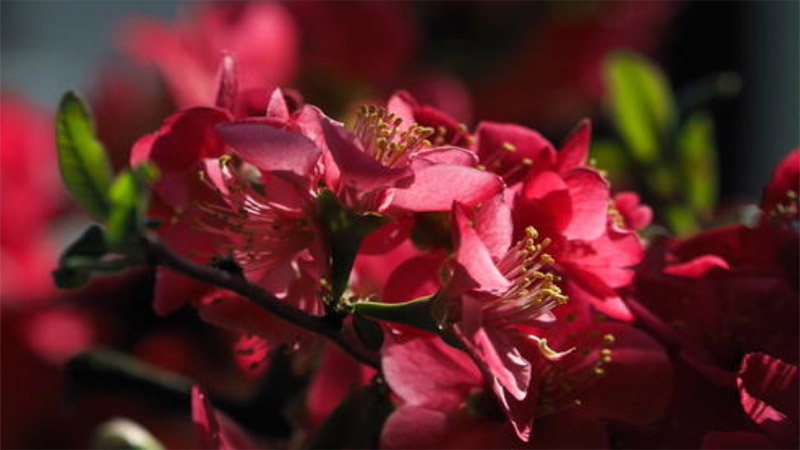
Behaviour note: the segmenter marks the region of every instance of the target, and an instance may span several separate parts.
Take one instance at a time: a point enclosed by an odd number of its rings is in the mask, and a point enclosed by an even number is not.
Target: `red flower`
[[[671,369],[663,350],[646,335],[623,324],[597,324],[588,320],[588,310],[572,309],[562,317],[572,314],[571,327],[550,329],[548,338],[560,345],[573,345],[577,349],[557,362],[534,357],[533,377],[525,402],[513,403],[520,413],[526,413],[533,425],[527,447],[544,448],[567,445],[583,448],[601,447],[608,444],[603,418],[637,424],[648,423],[661,415],[671,390]],[[486,395],[486,387],[480,370],[465,353],[449,346],[435,336],[387,344],[382,365],[387,382],[400,399],[399,404],[384,426],[381,438],[382,447],[390,448],[505,448],[521,446],[511,425],[505,421],[493,399]],[[613,350],[608,347],[613,340]]]
[[[298,39],[295,23],[284,6],[276,2],[248,3],[193,4],[188,20],[182,23],[166,25],[150,19],[139,19],[131,23],[123,36],[123,43],[131,55],[142,62],[152,62],[159,68],[171,91],[176,104],[182,108],[212,104],[217,93],[217,73],[218,63],[224,52],[230,52],[236,59],[239,66],[239,82],[242,92],[252,89],[272,89],[288,81],[294,73],[297,65]]]

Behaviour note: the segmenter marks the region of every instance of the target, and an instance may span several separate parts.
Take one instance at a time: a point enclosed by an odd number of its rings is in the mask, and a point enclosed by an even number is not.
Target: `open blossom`
[[[550,339],[559,345],[573,346],[577,349],[557,361],[549,361],[536,351],[529,355],[534,366],[533,377],[525,401],[514,405],[533,422],[528,443],[521,442],[513,426],[506,420],[494,398],[489,395],[480,369],[466,353],[449,346],[434,336],[389,343],[385,349],[382,365],[388,384],[399,398],[398,405],[385,424],[381,436],[381,445],[385,448],[547,448],[562,446],[581,448],[601,448],[607,446],[609,438],[603,419],[609,419],[635,425],[644,425],[659,417],[671,392],[672,372],[662,348],[643,333],[623,324],[593,323],[587,309],[574,305],[558,315],[571,321],[564,329],[554,328],[546,330]]]
[[[537,233],[533,228],[529,228],[525,237],[512,245],[503,245],[490,249],[483,243],[477,231],[473,229],[462,206],[456,205],[454,210],[456,233],[456,252],[453,277],[444,292],[453,314],[458,316],[454,330],[467,349],[475,358],[502,403],[519,435],[524,439],[529,435],[530,424],[518,417],[509,402],[525,400],[531,380],[532,372],[531,362],[523,355],[525,347],[534,344],[547,359],[557,360],[569,352],[559,353],[549,348],[545,339],[530,331],[553,320],[550,310],[567,300],[556,284],[557,277],[545,269],[553,260],[544,250],[545,245],[536,241]],[[511,235],[511,222],[502,219],[510,213],[502,210],[503,204],[499,202],[487,219],[493,222],[487,226],[493,230],[505,225],[506,230],[496,230],[499,235]]]

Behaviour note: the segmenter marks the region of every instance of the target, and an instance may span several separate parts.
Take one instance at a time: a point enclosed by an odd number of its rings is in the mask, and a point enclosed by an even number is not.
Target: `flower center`
[[[434,129],[413,124],[403,128],[403,120],[383,108],[371,105],[364,105],[359,110],[352,131],[362,144],[365,152],[383,165],[392,167],[404,165],[410,156],[430,147],[432,143],[427,139],[434,134]]]
[[[562,279],[557,275],[544,269],[556,263],[552,256],[543,250],[552,242],[548,237],[538,242],[538,233],[534,227],[526,227],[526,236],[516,242],[498,264],[498,269],[511,283],[511,287],[496,300],[485,304],[484,308],[485,318],[495,323],[522,323],[542,315],[558,305],[566,303],[568,298],[556,283]]]
[[[237,263],[248,271],[267,267],[291,257],[309,246],[313,238],[313,230],[302,208],[280,203],[268,192],[261,174],[256,168],[231,156],[224,156],[218,159],[219,167],[199,172],[200,179],[217,195],[205,202],[197,202],[192,205],[199,214],[194,222],[198,230],[222,237],[225,243],[223,252],[234,257]]]

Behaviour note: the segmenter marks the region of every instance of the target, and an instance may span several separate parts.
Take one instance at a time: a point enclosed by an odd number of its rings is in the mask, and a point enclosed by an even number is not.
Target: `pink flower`
[[[328,150],[340,173],[337,193],[345,202],[358,210],[373,211],[397,210],[415,212],[448,210],[455,199],[469,205],[478,203],[499,192],[503,187],[501,180],[495,176],[475,169],[476,158],[472,152],[463,148],[451,146],[433,146],[428,139],[435,131],[390,110],[372,106],[362,107],[352,131],[348,131],[340,124],[328,119],[323,119],[322,124]]]
[[[571,309],[560,317],[571,318],[568,327],[549,329],[548,337],[559,345],[575,346],[576,350],[555,363],[541,356],[534,357],[534,375],[525,401],[512,403],[533,422],[528,444],[520,444],[512,425],[506,421],[492,397],[486,394],[487,387],[479,369],[467,354],[449,346],[436,337],[412,339],[401,343],[390,342],[385,348],[382,365],[387,382],[399,399],[398,405],[385,424],[381,437],[381,446],[387,448],[503,448],[516,447],[551,448],[559,446],[573,446],[577,448],[597,448],[609,444],[603,418],[631,424],[647,424],[661,415],[671,392],[672,372],[663,349],[644,334],[624,324],[591,323],[587,308],[581,310]]]
[[[138,19],[130,24],[122,38],[124,46],[132,56],[140,61],[154,63],[162,73],[177,105],[182,108],[213,104],[217,91],[217,74],[218,62],[224,52],[228,52],[235,57],[239,66],[239,84],[242,92],[252,89],[272,89],[287,82],[295,72],[298,55],[298,37],[294,21],[284,6],[277,2],[253,3],[194,4],[185,22],[167,25],[148,19]]]
[[[549,348],[546,340],[531,330],[554,320],[551,309],[567,300],[556,284],[558,278],[546,269],[553,262],[552,257],[543,250],[548,242],[537,242],[537,232],[532,228],[527,229],[525,237],[512,245],[508,243],[511,233],[510,213],[499,196],[495,201],[482,208],[476,221],[484,226],[483,231],[493,231],[487,238],[492,247],[485,245],[463,207],[457,204],[454,209],[454,221],[456,232],[456,250],[453,275],[444,292],[451,309],[447,314],[456,317],[445,319],[455,321],[454,331],[486,376],[520,436],[525,439],[529,431],[530,424],[516,416],[509,401],[524,401],[529,389],[532,373],[531,361],[524,356],[525,348],[533,343],[547,359],[558,360],[569,352],[559,353]]]

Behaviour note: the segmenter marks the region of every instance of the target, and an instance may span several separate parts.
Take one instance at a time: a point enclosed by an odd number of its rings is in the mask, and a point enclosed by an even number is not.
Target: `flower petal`
[[[455,200],[466,205],[475,205],[500,192],[504,186],[502,180],[494,174],[468,167],[445,164],[438,164],[423,168],[415,172],[413,181],[409,187],[396,190],[392,205],[397,208],[415,212],[436,211],[448,211]]]
[[[240,121],[221,124],[217,127],[217,131],[227,143],[231,145],[244,160],[265,171],[284,171],[293,173],[303,177],[308,175],[321,154],[321,150],[309,139],[301,134],[280,128],[279,124],[270,122],[266,121]]]

